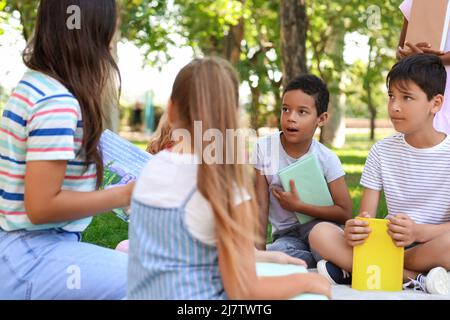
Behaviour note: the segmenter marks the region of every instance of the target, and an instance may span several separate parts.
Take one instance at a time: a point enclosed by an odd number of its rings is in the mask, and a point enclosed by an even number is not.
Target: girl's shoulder
[[[187,194],[197,183],[197,171],[198,165],[194,163],[192,155],[183,155],[163,150],[155,155],[151,159],[144,168],[138,178],[133,195],[134,198],[148,205],[167,207],[177,206],[181,203],[183,196]]]
[[[324,158],[322,159],[336,158],[338,158],[337,157],[336,153],[326,146],[320,142],[314,139],[313,139],[310,147],[311,153],[315,154],[319,159]]]
[[[68,95],[74,97],[67,88],[60,82],[49,75],[42,72],[30,69],[27,69],[22,79],[18,84],[33,91],[43,98],[46,98],[58,95]]]

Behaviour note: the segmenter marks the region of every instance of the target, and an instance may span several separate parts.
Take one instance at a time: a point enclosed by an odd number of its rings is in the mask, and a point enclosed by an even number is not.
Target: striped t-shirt
[[[88,226],[93,218],[89,218],[56,224],[34,225],[30,222],[24,207],[24,183],[26,163],[30,161],[57,160],[67,160],[68,162],[62,189],[74,191],[95,191],[96,177],[96,169],[94,164],[89,164],[86,171],[84,153],[80,152],[83,135],[83,127],[80,107],[78,102],[75,98],[61,83],[50,77],[39,72],[28,70],[13,92],[9,100],[3,109],[3,113],[0,124],[0,228],[6,231],[11,231],[23,229],[32,230],[59,228],[72,232],[81,232]],[[46,181],[42,181],[42,186],[45,187]]]
[[[361,179],[361,185],[367,188],[375,190],[384,190],[389,216],[401,213],[408,214],[417,224],[440,224],[450,221],[450,139],[448,135],[443,142],[431,148],[419,149],[412,146],[405,141],[403,134],[398,133],[375,144],[369,153]]]

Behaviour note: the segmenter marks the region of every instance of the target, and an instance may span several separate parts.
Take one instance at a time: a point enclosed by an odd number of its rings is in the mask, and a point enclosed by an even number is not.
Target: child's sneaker
[[[348,272],[340,268],[334,264],[326,260],[320,260],[317,264],[318,273],[322,275],[326,278],[327,278],[330,283],[335,285],[338,284],[350,285],[351,283],[351,273]]]
[[[427,275],[420,274],[414,279],[404,284],[404,288],[412,287],[414,291],[417,290],[432,294],[444,295],[448,294],[450,290],[449,285],[449,280],[447,272],[444,268],[440,267],[435,267],[429,271]]]

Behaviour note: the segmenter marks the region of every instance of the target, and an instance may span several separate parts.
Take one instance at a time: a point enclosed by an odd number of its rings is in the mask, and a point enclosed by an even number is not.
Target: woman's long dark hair
[[[119,94],[120,72],[110,52],[110,46],[116,31],[117,21],[117,10],[115,0],[41,0],[40,2],[34,34],[23,54],[24,64],[31,69],[41,72],[58,80],[75,96],[80,105],[83,122],[83,136],[82,149],[88,162],[95,163],[97,170],[97,188],[102,184],[103,167],[101,153],[98,149],[99,140],[104,127],[103,120],[105,116],[103,109],[107,103],[112,102],[107,97],[114,98],[117,103]],[[76,5],[80,14],[80,29],[72,28],[70,23],[73,12],[67,9]]]

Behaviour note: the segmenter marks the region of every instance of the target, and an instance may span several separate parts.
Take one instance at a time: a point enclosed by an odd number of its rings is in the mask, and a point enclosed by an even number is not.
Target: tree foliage
[[[311,72],[318,75],[328,83],[332,96],[330,107],[332,118],[329,125],[324,131],[329,131],[328,138],[323,141],[332,144],[339,136],[343,137],[343,132],[338,132],[344,120],[346,105],[345,98],[349,95],[360,95],[360,103],[365,103],[371,115],[375,106],[373,93],[379,96],[385,73],[390,67],[395,56],[395,51],[403,19],[398,7],[402,0],[394,0],[388,1],[374,0],[369,3],[356,0],[344,0],[336,1],[317,0],[308,2],[308,16],[310,24],[308,30],[308,46],[309,50],[308,61]],[[352,74],[359,69],[346,64],[343,55],[345,35],[355,32],[367,37],[369,46],[368,62],[359,61],[366,66],[364,73]],[[346,79],[352,79],[351,83],[342,80]]]
[[[167,0],[119,0],[120,20],[120,26],[121,38],[126,39],[134,43],[137,47],[141,48],[146,61],[151,63],[160,65],[166,62],[171,58],[168,53],[168,46],[174,43],[169,35],[173,32],[173,28],[172,21],[168,17]]]
[[[39,1],[21,0],[0,0],[0,10],[3,14],[5,20],[15,11],[19,12],[20,16],[20,20],[22,28],[22,33],[25,40],[28,40],[32,34],[37,8]]]
[[[169,46],[184,45],[191,46],[196,54],[217,55],[226,58],[236,66],[242,81],[248,83],[251,91],[251,102],[247,105],[252,127],[265,126],[268,117],[279,116],[282,67],[281,34],[281,1],[275,0],[118,0],[121,20],[120,38],[131,41],[141,48],[147,62],[163,64],[170,59]],[[401,0],[374,0],[369,3],[356,0],[305,0],[307,22],[306,63],[308,71],[318,75],[328,83],[332,96],[330,110],[337,120],[332,124],[330,132],[336,131],[340,127],[346,107],[354,107],[356,111],[349,113],[375,118],[383,104],[383,85],[386,72],[394,62],[397,43],[403,18],[398,8]],[[10,15],[15,11],[19,12],[25,39],[30,37],[35,19],[37,0],[0,0],[0,23],[5,23]],[[366,37],[369,49],[367,58],[357,61],[352,65],[347,65],[344,60],[345,36],[354,31]],[[347,97],[348,104],[343,98]]]

